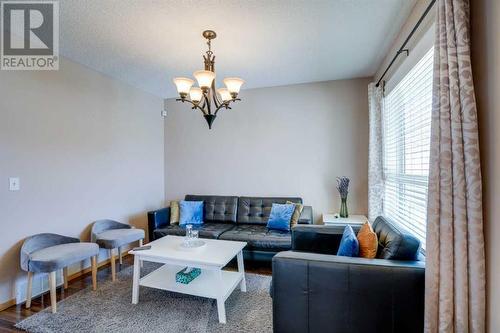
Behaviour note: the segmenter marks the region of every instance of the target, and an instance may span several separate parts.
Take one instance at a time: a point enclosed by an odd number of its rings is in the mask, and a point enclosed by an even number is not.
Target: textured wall
[[[500,225],[499,221],[500,213],[500,154],[499,150],[500,138],[500,22],[500,0],[475,0],[471,2],[472,54],[472,64],[478,109],[483,187],[483,203],[487,267],[487,319],[489,332],[500,332],[500,316],[496,315],[500,306]]]
[[[1,71],[0,76],[0,219],[2,231],[0,235],[0,304],[14,297],[16,287],[23,284],[25,274],[19,271],[19,249],[23,238],[36,233],[51,232],[89,239],[89,225],[94,219],[107,218],[117,219],[141,227],[146,227],[146,210],[163,206],[164,192],[163,123],[160,114],[162,100],[74,63],[63,59],[60,71],[13,72]],[[8,192],[8,176],[20,176],[20,192]],[[74,266],[73,271],[80,269]]]
[[[268,88],[244,90],[241,94],[243,101],[234,105],[234,109],[220,111],[211,131],[200,112],[191,110],[187,104],[167,100],[168,114],[165,121],[165,161],[166,199],[180,199],[186,194],[253,195],[262,196],[302,196],[306,204],[312,205],[317,220],[322,212],[338,211],[340,201],[336,188],[336,177],[343,175],[350,177],[352,182],[348,203],[351,213],[367,214],[367,174],[368,130],[367,79],[354,79]]]

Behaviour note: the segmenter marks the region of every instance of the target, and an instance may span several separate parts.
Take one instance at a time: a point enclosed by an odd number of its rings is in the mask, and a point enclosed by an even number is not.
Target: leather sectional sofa
[[[298,226],[293,230],[292,250],[279,253],[273,259],[273,284],[271,292],[273,300],[273,324],[275,333],[352,332],[416,333],[424,330],[425,261],[420,251],[420,242],[412,235],[404,231],[379,216],[372,225],[378,237],[379,246],[376,259],[343,257],[335,255],[342,237],[343,227],[321,226]]]
[[[204,201],[204,223],[198,228],[200,237],[227,240],[244,241],[248,243],[244,251],[245,258],[255,260],[270,260],[277,252],[290,250],[292,246],[291,231],[268,230],[266,226],[273,203],[285,203],[289,201],[296,203],[302,203],[302,199],[298,197],[247,197],[204,195],[185,195],[185,201]],[[154,240],[167,235],[185,236],[185,229],[177,225],[170,225],[170,207],[148,212],[148,231],[150,241]],[[312,210],[310,206],[305,206],[299,220],[299,224],[313,224]]]

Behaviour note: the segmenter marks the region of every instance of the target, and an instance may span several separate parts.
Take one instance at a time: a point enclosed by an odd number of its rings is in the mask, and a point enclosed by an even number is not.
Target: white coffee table
[[[246,292],[246,285],[242,250],[245,246],[246,242],[205,239],[206,244],[203,248],[195,250],[186,250],[179,248],[185,237],[175,236],[165,236],[148,244],[151,250],[133,251],[128,252],[134,255],[134,265],[132,299],[132,304],[137,304],[139,300],[139,286],[154,288],[203,297],[217,299],[219,323],[226,323],[225,301],[239,283],[241,292]],[[176,283],[176,273],[185,267],[196,267],[202,270],[201,274],[188,284]],[[141,261],[157,262],[166,264],[161,267],[141,278],[140,277]],[[222,270],[234,257],[237,257],[238,272]]]

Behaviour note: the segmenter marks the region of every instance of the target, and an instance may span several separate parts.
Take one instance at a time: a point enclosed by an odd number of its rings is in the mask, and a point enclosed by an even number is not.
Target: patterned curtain
[[[378,216],[382,215],[383,205],[383,185],[382,134],[382,118],[383,88],[380,86],[376,88],[375,83],[370,83],[368,87],[369,107],[369,149],[368,172],[368,218],[372,223]]]
[[[435,45],[430,167],[428,197],[426,260],[425,332],[485,332],[485,263],[482,212],[482,198],[477,116],[470,57],[469,2],[465,0],[437,0],[437,15]]]

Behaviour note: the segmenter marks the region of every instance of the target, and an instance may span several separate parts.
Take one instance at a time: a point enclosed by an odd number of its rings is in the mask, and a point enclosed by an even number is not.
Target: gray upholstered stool
[[[81,242],[79,239],[50,233],[44,233],[28,237],[24,242],[21,248],[20,259],[21,268],[28,273],[26,309],[31,307],[32,280],[34,273],[49,273],[49,283],[52,312],[56,313],[57,309],[56,290],[56,271],[62,269],[64,281],[64,289],[68,288],[68,281],[67,266],[86,259],[91,258],[93,290],[96,290],[97,284],[97,256],[99,252],[99,248],[95,243]]]
[[[137,241],[139,241],[139,245],[142,246],[145,235],[144,230],[140,229],[136,229],[126,224],[111,220],[99,220],[94,223],[91,232],[91,240],[96,243],[101,247],[109,250],[110,256],[112,275],[112,281],[115,281],[116,277],[115,256],[114,248],[118,250],[119,262],[121,266],[122,263],[122,258],[121,247],[130,243]]]

